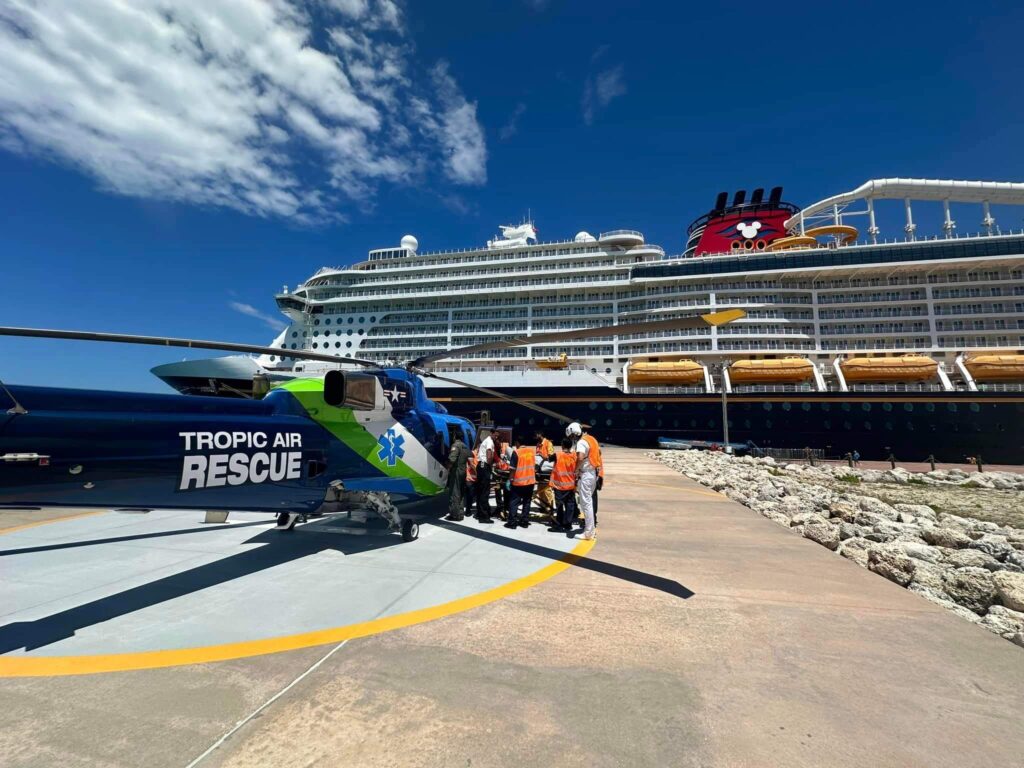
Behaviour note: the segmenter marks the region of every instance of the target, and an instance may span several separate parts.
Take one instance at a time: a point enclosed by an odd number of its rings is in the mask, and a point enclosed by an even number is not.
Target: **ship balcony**
[[[644,244],[644,237],[641,232],[633,230],[619,229],[599,234],[598,242],[602,244],[627,248],[638,246]]]

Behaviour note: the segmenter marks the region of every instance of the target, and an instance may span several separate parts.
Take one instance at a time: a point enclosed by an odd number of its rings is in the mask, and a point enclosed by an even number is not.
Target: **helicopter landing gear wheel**
[[[305,515],[299,513],[285,512],[280,512],[277,517],[277,522],[276,529],[280,531],[293,531],[297,523],[305,523],[307,519]]]
[[[419,524],[411,520],[407,519],[402,522],[401,532],[403,541],[408,542],[412,541],[418,538],[419,532]]]

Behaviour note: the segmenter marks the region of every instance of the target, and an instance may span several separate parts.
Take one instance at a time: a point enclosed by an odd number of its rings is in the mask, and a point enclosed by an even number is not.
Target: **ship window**
[[[673,426],[674,428],[678,428],[679,427],[679,423],[678,419],[674,419],[673,422]]]
[[[614,404],[610,401],[606,401],[604,405],[605,405],[606,410],[611,410],[614,408]]]
[[[315,341],[312,345],[313,349],[317,349],[318,347],[318,345]]]
[[[871,431],[872,427],[872,425],[870,421],[865,421],[864,423],[864,427],[866,431]]]
[[[852,424],[848,421],[844,421],[843,424],[843,428],[848,431],[852,429]]]
[[[592,411],[596,410],[598,406],[596,402],[592,402],[590,403],[589,404],[589,409]]]
[[[647,410],[646,409],[646,404],[642,402],[641,402],[637,404],[637,409],[641,411]]]
[[[823,425],[826,430],[831,430],[831,421],[827,419],[823,421]]]
[[[958,411],[958,407],[956,403],[948,403],[947,406],[947,410],[952,413],[956,413]]]
[[[865,402],[861,404],[861,406],[862,410],[866,412],[870,412],[872,408],[872,404],[868,402]]]
[[[886,421],[884,424],[884,428],[888,431],[892,431],[893,430],[893,426],[891,421]]]
[[[294,350],[295,349],[297,348],[297,345],[294,343],[293,342],[290,346],[290,348]]]
[[[802,410],[806,411],[810,411],[811,407],[811,403],[804,401],[801,405]]]
[[[882,407],[884,411],[888,412],[892,411],[892,407],[893,407],[891,403],[884,403],[883,402]]]
[[[364,329],[359,329],[358,333],[360,334],[358,335],[363,335],[364,333]]]
[[[341,342],[335,342],[335,348],[340,348],[341,346]]]
[[[376,322],[376,316],[371,316],[370,318],[370,322],[372,323]]]
[[[351,342],[346,342],[346,347],[351,348],[352,344]]]
[[[912,412],[914,409],[914,405],[915,404],[907,402],[909,403],[904,403],[903,407],[904,411],[908,412]]]
[[[313,334],[314,337],[318,337],[319,335],[319,331],[314,331]]]
[[[317,326],[320,324],[320,320],[319,319],[315,319],[317,320],[314,320],[314,325],[318,325]]]
[[[645,427],[646,425],[646,423],[644,419],[640,419],[639,422],[639,426],[641,427]]]
[[[906,427],[907,431],[914,431],[914,426],[912,422],[908,421],[906,424]]]
[[[605,422],[606,426],[611,427],[613,422],[612,423],[612,419],[609,418],[605,420]]]
[[[977,413],[981,411],[980,406],[978,403],[970,403],[969,406],[971,412]]]
[[[847,402],[845,402],[841,404],[842,411],[847,411],[847,412],[851,410],[851,404]]]
[[[930,402],[925,404],[926,411],[930,412],[934,412],[935,408],[935,404]]]
[[[353,331],[354,330],[350,329],[347,331],[347,335],[349,335],[349,336],[353,335]]]
[[[782,407],[784,411],[790,411],[791,409],[791,403],[787,402],[783,402]]]
[[[764,402],[762,408],[766,411],[771,411],[774,405],[770,402]]]
[[[830,403],[824,402],[820,404],[821,410],[826,412],[830,411],[830,407],[831,407]]]
[[[355,323],[354,322],[354,318],[353,317],[349,317],[348,319],[348,323],[351,324]]]
[[[621,409],[624,411],[628,411],[630,406],[628,402],[624,401],[622,402],[621,403]]]
[[[292,337],[295,338],[296,338],[298,334],[296,334],[298,333],[293,331],[292,333]]]

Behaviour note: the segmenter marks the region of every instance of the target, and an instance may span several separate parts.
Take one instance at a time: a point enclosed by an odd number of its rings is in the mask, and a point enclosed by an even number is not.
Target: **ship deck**
[[[419,542],[393,545],[384,534],[331,531],[328,523],[313,523],[289,536],[272,533],[256,516],[233,513],[231,526],[200,526],[195,514],[62,514],[5,513],[1,542],[4,655],[0,655],[0,753],[8,766],[65,765],[233,766],[311,764],[415,766],[430,765],[842,766],[1016,764],[1024,750],[1024,655],[1020,649],[669,470],[637,450],[608,448],[599,542],[589,551],[538,526],[511,534],[499,526],[426,526]],[[234,647],[220,658],[165,657],[173,666],[140,664],[144,655],[213,645]],[[323,643],[276,649],[245,644],[301,632],[335,630]],[[337,627],[418,612],[413,620],[347,634]]]

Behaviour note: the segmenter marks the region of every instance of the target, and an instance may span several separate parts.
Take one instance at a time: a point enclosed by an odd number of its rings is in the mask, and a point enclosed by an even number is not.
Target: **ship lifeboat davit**
[[[731,364],[728,369],[730,381],[734,384],[795,384],[812,380],[814,376],[813,365],[809,360],[799,357],[785,357],[780,359],[768,359],[740,360]]]
[[[628,369],[628,378],[631,386],[690,386],[704,383],[704,367],[693,360],[679,360],[677,361],[645,362],[636,362],[631,364]]]
[[[857,357],[844,360],[840,364],[844,378],[850,383],[881,383],[922,382],[930,380],[937,375],[937,362],[932,358],[921,355],[903,355],[894,357]]]
[[[536,362],[536,366],[541,369],[552,370],[562,370],[568,367],[567,353],[561,353],[558,357],[554,357],[538,360]]]
[[[970,357],[964,361],[964,365],[977,382],[991,382],[1024,381],[1024,355],[1018,354],[983,354]]]

